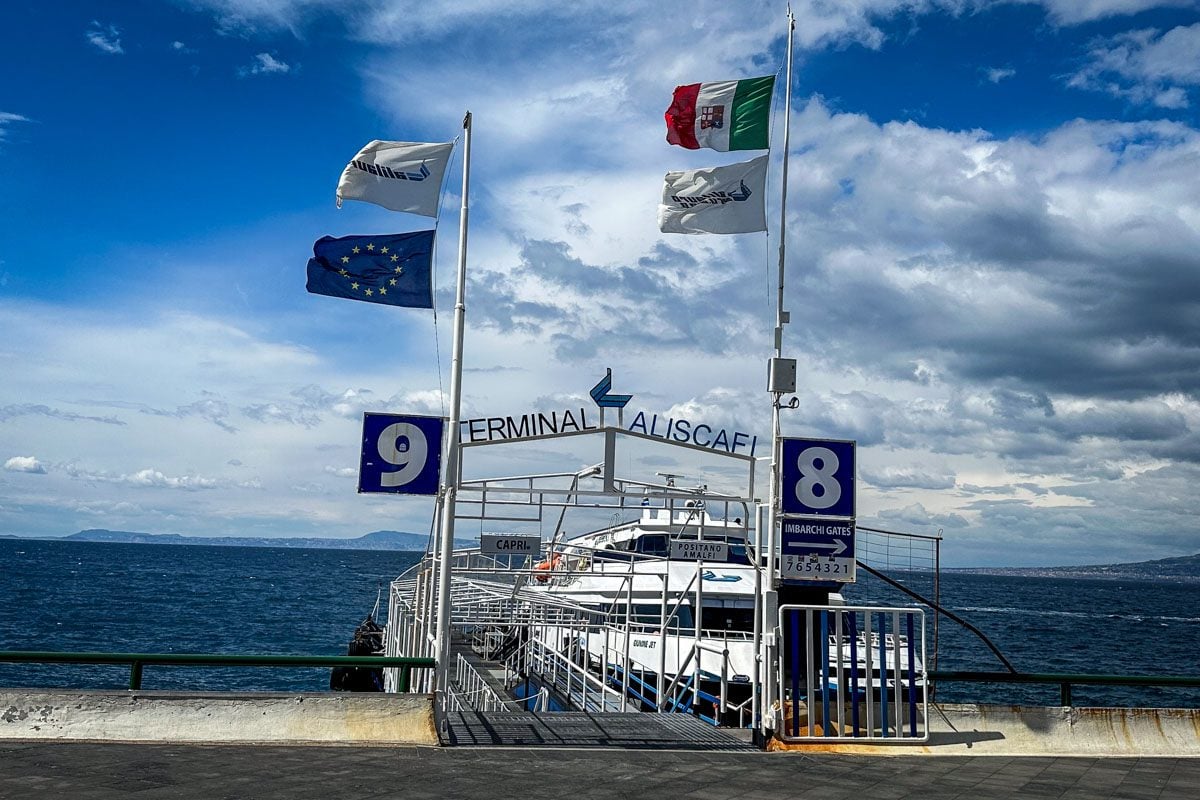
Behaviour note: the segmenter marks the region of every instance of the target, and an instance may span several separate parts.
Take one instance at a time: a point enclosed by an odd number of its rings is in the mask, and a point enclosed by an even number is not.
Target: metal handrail
[[[397,687],[399,692],[408,692],[412,669],[433,669],[437,662],[430,658],[391,657],[385,656],[329,656],[281,655],[138,653],[72,652],[40,651],[0,651],[0,662],[25,663],[124,664],[130,667],[129,690],[141,690],[143,666],[151,665],[226,667],[346,667],[397,668],[400,672]]]
[[[1071,706],[1071,688],[1073,684],[1092,685],[1191,687],[1200,687],[1200,676],[1155,675],[1125,675],[1070,673],[1034,673],[934,670],[927,673],[927,678],[933,681],[984,683],[1018,683],[1059,684],[1063,706]]]

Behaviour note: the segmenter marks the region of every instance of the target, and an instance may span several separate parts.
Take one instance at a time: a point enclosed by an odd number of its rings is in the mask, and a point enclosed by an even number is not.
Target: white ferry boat
[[[714,723],[735,722],[750,698],[756,658],[755,597],[760,588],[760,573],[752,561],[746,521],[740,517],[718,519],[709,514],[702,501],[690,501],[681,508],[644,508],[636,520],[579,535],[563,543],[550,543],[546,558],[537,565],[527,593],[580,611],[569,621],[535,627],[532,635],[547,647],[568,655],[611,686],[617,686],[648,710],[689,710]]]

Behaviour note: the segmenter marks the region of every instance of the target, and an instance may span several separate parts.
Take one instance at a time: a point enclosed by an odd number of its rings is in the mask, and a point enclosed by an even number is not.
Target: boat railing
[[[748,631],[720,628],[706,628],[701,630],[700,634],[702,639],[721,641],[741,642],[754,640],[752,631]]]
[[[729,671],[729,652],[727,648],[718,649],[697,640],[692,644],[682,662],[670,681],[658,695],[658,710],[666,710],[669,703],[678,706],[677,687],[689,687],[693,696],[692,704],[698,704],[702,693],[697,679],[701,672],[701,654],[706,651],[720,658],[720,671],[716,673],[703,671],[720,678],[720,696],[707,695],[715,705],[714,721],[720,719],[720,710],[725,708],[728,695]],[[688,672],[694,660],[697,668]]]
[[[728,710],[719,696],[711,694],[700,687],[697,673],[690,673],[681,681],[670,684],[673,693],[660,695],[656,684],[644,679],[644,675],[654,673],[648,668],[633,660],[627,670],[617,663],[608,664],[605,671],[608,679],[613,686],[621,686],[627,695],[638,700],[646,708],[650,708],[660,713],[676,713],[693,714],[712,725],[721,725],[722,709]],[[750,697],[740,705],[749,705]],[[739,712],[739,721],[744,721],[743,715]],[[713,709],[707,714],[705,708]]]

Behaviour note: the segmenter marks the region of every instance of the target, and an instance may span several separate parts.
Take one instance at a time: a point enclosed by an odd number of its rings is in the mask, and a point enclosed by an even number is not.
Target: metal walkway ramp
[[[447,713],[440,728],[443,744],[459,746],[544,746],[574,748],[616,748],[654,750],[731,751],[752,751],[757,750],[748,740],[748,732],[717,729],[687,714],[551,712],[516,712],[487,714],[466,710]]]

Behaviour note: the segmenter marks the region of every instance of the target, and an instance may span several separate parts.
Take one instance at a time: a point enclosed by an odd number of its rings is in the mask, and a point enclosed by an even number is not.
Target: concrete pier
[[[673,735],[682,749],[703,738],[693,728],[728,737],[731,731],[714,729],[690,717],[631,714],[531,713],[449,714],[439,737],[431,695],[355,694],[351,693],[257,694],[50,690],[0,690],[0,740],[82,741],[384,745],[480,744],[522,747],[545,742],[574,748],[603,743],[634,747],[640,742],[653,742],[656,749],[670,749]],[[792,744],[772,743],[770,749],[886,756],[934,755],[1200,757],[1200,709],[1158,709],[1027,707],[992,705],[943,704],[930,707],[928,742],[856,744],[818,741]]]
[[[928,742],[890,744],[878,740],[870,744],[859,744],[824,742],[790,744],[772,743],[772,749],[805,752],[828,752],[881,755],[986,755],[1009,756],[1039,755],[1082,756],[1167,756],[1200,757],[1200,709],[1163,709],[1036,707],[976,704],[939,704],[930,706]]]
[[[173,692],[45,690],[0,690],[0,740],[73,740],[143,742],[268,743],[327,743],[387,745],[436,745],[438,740],[434,724],[432,695],[416,695],[331,693],[285,694],[177,693]]]

